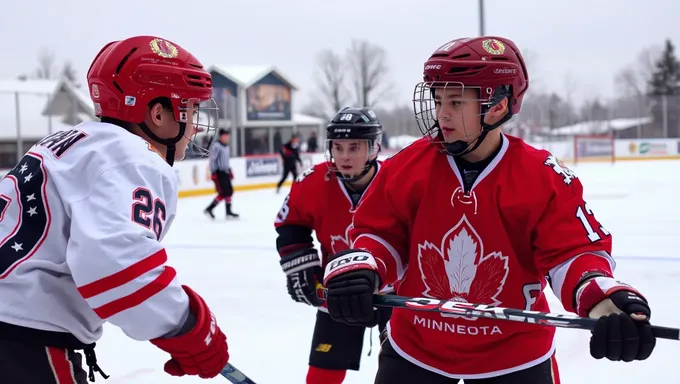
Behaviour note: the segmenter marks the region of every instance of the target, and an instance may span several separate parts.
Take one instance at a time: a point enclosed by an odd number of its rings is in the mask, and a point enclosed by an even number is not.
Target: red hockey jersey
[[[328,164],[324,162],[311,167],[304,172],[294,181],[289,194],[285,199],[275,221],[276,228],[288,225],[294,225],[308,228],[310,234],[315,231],[316,237],[321,246],[322,268],[326,266],[329,257],[338,252],[349,249],[348,234],[356,207],[341,180],[337,178],[333,172],[329,172]],[[295,249],[297,245],[311,246],[313,244],[301,244],[305,240],[290,239],[287,247],[280,248],[280,253]],[[381,165],[378,161],[377,172],[379,172]],[[319,276],[319,281],[323,280],[323,276]],[[324,303],[322,310],[326,311]]]
[[[468,193],[464,193],[461,175],[453,157],[440,153],[436,147],[422,138],[386,161],[354,216],[354,223],[349,235],[354,248],[367,250],[376,258],[382,285],[397,281],[397,295],[434,298],[539,311],[550,311],[544,292],[548,275],[553,291],[568,310],[574,311],[573,293],[580,278],[587,272],[598,272],[611,277],[615,262],[610,258],[611,236],[597,221],[582,197],[582,185],[574,173],[548,152],[531,147],[519,139],[504,135],[500,152],[479,176]],[[482,378],[502,375],[534,366],[550,358],[554,351],[554,328],[485,318],[470,318],[398,308],[394,310],[388,326],[388,336],[396,351],[410,362],[445,376],[459,378]]]

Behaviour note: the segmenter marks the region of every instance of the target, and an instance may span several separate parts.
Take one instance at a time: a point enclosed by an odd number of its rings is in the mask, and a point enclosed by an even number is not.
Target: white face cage
[[[214,99],[210,99],[202,101],[195,99],[182,100],[182,104],[186,107],[180,107],[180,117],[179,122],[186,123],[187,127],[185,133],[185,137],[189,139],[189,147],[195,156],[208,156],[210,147],[217,137],[219,114],[219,109]],[[193,125],[194,129],[192,131],[190,125]]]
[[[443,145],[445,141],[441,131],[438,118],[441,102],[456,103],[453,107],[453,112],[441,117],[447,120],[460,119],[465,135],[465,141],[470,142],[475,140],[479,133],[471,133],[465,126],[462,111],[456,112],[456,105],[461,105],[467,102],[477,102],[480,106],[477,115],[480,123],[487,109],[493,104],[492,99],[494,92],[493,88],[486,88],[467,86],[460,82],[431,81],[418,83],[414,88],[413,101],[414,116],[420,131],[430,142]],[[476,97],[465,97],[470,89],[475,90]],[[443,97],[450,92],[452,97]]]

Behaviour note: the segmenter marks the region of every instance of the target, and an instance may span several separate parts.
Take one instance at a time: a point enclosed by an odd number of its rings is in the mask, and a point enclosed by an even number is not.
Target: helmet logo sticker
[[[100,96],[99,89],[97,84],[92,84],[91,88],[91,92],[92,96],[94,99],[98,99]]]
[[[174,45],[167,41],[162,39],[156,38],[149,43],[151,48],[153,52],[160,56],[164,58],[174,58],[178,56],[178,49]]]
[[[127,106],[135,106],[136,102],[136,97],[132,96],[125,96],[124,103]]]
[[[503,54],[505,50],[505,46],[504,45],[501,41],[494,39],[487,39],[482,42],[482,46],[486,52],[487,52],[493,55],[501,55]]]

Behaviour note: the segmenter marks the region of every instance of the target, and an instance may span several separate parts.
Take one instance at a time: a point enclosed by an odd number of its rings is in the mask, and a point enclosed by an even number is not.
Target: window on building
[[[292,127],[273,127],[273,146],[274,152],[278,152],[279,149],[283,144],[289,142],[292,137],[293,131]]]
[[[258,127],[256,128],[245,128],[245,155],[249,155],[268,154],[273,153],[269,147],[269,139],[268,135],[270,127]]]
[[[298,126],[297,130],[300,136],[301,150],[304,152],[322,152],[324,148],[323,145],[322,138],[318,137],[319,126]]]

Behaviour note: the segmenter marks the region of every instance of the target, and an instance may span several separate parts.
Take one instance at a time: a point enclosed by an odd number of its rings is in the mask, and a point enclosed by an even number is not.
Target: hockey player
[[[166,251],[161,243],[175,217],[178,200],[177,179],[171,165],[183,157],[187,146],[202,135],[214,134],[214,127],[196,124],[212,94],[211,76],[192,54],[170,41],[152,36],[138,36],[105,44],[95,58],[87,74],[89,91],[100,122],[86,122],[67,130],[56,132],[39,141],[0,182],[0,298],[0,382],[16,384],[83,384],[95,380],[94,371],[106,376],[99,368],[94,353],[95,342],[101,337],[104,322],[112,323],[134,340],[148,341],[171,356],[163,368],[172,376],[194,375],[207,379],[218,375],[229,359],[226,340],[207,304],[196,292],[178,281],[175,269],[168,265]],[[83,370],[81,348],[84,352],[89,375]]]
[[[351,226],[353,214],[365,190],[379,171],[380,163],[377,159],[381,141],[382,127],[374,112],[366,108],[346,108],[338,112],[327,127],[325,152],[327,160],[308,169],[295,180],[275,220],[275,225],[278,236],[276,242],[281,259],[280,263],[287,278],[288,291],[293,300],[318,307],[309,360],[309,368],[306,380],[307,384],[338,384],[343,382],[347,370],[359,370],[365,327],[374,327],[377,323],[382,331],[391,311],[383,310],[379,319],[370,324],[355,326],[333,321],[328,315],[322,297],[317,290],[322,280],[322,268],[333,255],[349,248],[347,233]],[[315,232],[321,247],[321,258],[313,243],[312,232]]]
[[[612,235],[600,224],[583,198],[583,187],[577,176],[549,152],[532,147],[520,139],[502,134],[500,127],[520,110],[528,85],[528,73],[519,50],[511,40],[498,37],[479,37],[454,40],[439,47],[424,64],[424,81],[415,86],[414,113],[424,136],[386,161],[355,214],[350,239],[353,248],[342,253],[324,269],[328,311],[333,319],[354,324],[375,321],[371,296],[383,285],[397,280],[397,294],[541,311],[550,310],[543,291],[548,282],[566,310],[599,320],[589,343],[592,357],[626,362],[647,359],[656,345],[648,322],[651,312],[647,301],[636,289],[613,278]],[[485,318],[465,317],[395,308],[387,328],[388,339],[382,347],[375,383],[451,383],[504,384],[511,383],[536,384],[560,383],[555,357],[554,328]]]
[[[218,194],[204,211],[211,219],[215,218],[213,210],[221,201],[225,201],[227,218],[237,218],[240,216],[232,211],[232,200],[233,190],[232,181],[234,176],[230,164],[230,132],[225,129],[220,129],[218,139],[210,148],[209,166],[211,173],[211,177],[215,185]]]
[[[297,164],[302,165],[302,161],[300,155],[299,141],[300,139],[298,134],[294,133],[289,141],[281,146],[279,150],[283,165],[282,176],[276,187],[276,192],[278,194],[283,184],[286,180],[289,174],[292,174],[293,182],[298,176]]]

